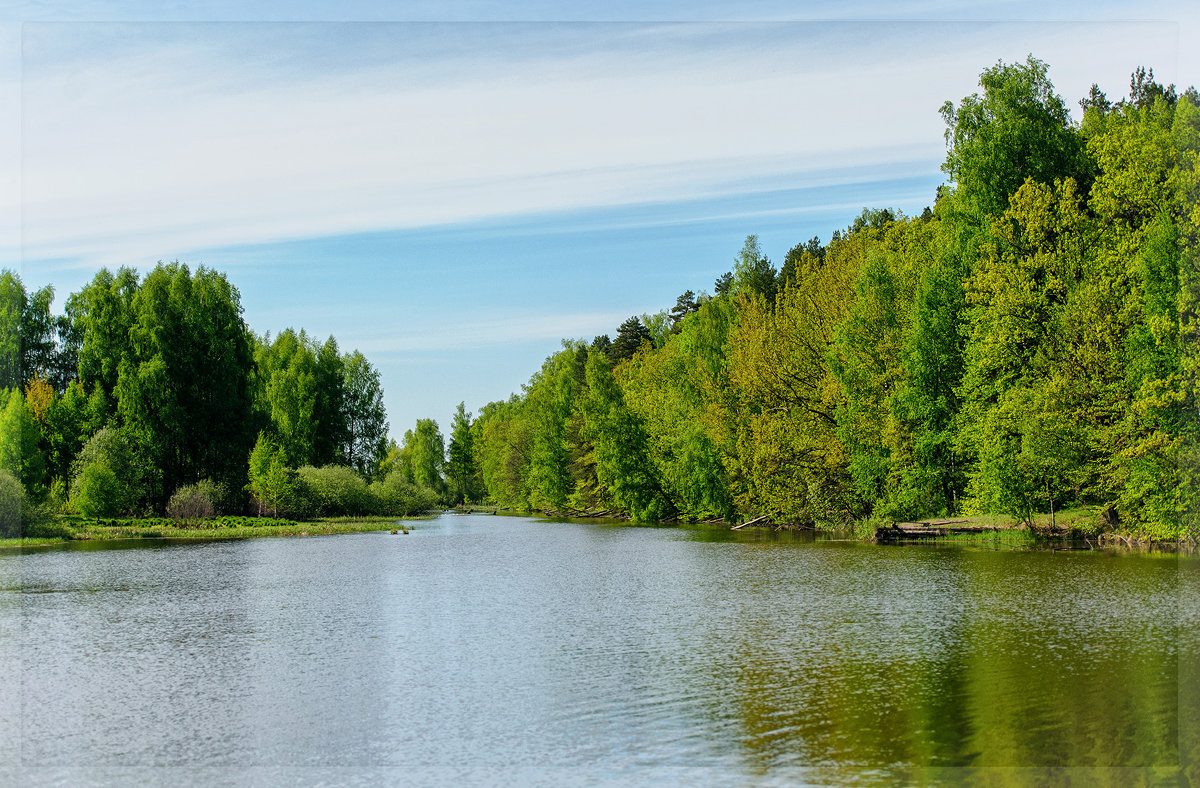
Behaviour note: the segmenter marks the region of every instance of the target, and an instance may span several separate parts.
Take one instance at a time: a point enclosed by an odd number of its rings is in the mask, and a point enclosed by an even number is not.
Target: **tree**
[[[100,517],[116,515],[121,509],[122,494],[120,484],[115,473],[103,462],[87,464],[81,471],[73,498],[76,508],[86,517]]]
[[[312,464],[319,467],[344,461],[343,450],[347,442],[348,416],[344,362],[334,338],[330,336],[316,351],[315,366],[313,371],[315,400],[313,410],[315,429],[312,440]]]
[[[66,315],[71,327],[69,334],[80,339],[77,351],[79,380],[89,392],[98,386],[107,402],[114,403],[120,364],[131,356],[130,334],[133,322],[132,300],[140,285],[135,270],[122,267],[115,275],[103,268],[86,287],[69,297],[66,304]]]
[[[669,316],[672,331],[677,331],[681,320],[698,309],[698,305],[693,291],[689,289],[678,297],[675,305],[670,310]]]
[[[748,235],[745,240],[743,247],[735,259],[732,288],[736,292],[755,293],[770,302],[774,300],[777,284],[776,271],[771,262],[762,252],[757,235]]]
[[[614,366],[632,357],[645,344],[652,344],[652,336],[646,326],[635,316],[631,316],[619,326],[617,336],[607,351],[607,355]]]
[[[26,399],[18,389],[7,393],[7,400],[0,412],[0,467],[8,470],[21,481],[28,495],[35,500],[40,500],[45,494],[46,468],[45,457],[39,446],[40,433],[37,423],[26,404]]]
[[[365,477],[373,477],[387,450],[388,423],[383,402],[383,392],[378,372],[359,351],[342,356],[345,437],[342,454],[347,463]]]
[[[147,451],[146,460],[162,473],[159,480],[148,493],[152,504],[159,511],[176,488],[206,477],[235,489],[241,487],[244,473],[243,459],[253,444],[255,421],[251,378],[253,369],[253,338],[243,320],[239,293],[224,276],[201,266],[193,275],[185,264],[161,264],[148,274],[130,298],[128,344],[119,363],[115,393],[119,420],[137,434]],[[109,358],[95,359],[106,370]]]
[[[412,475],[410,480],[414,483],[434,491],[440,495],[445,492],[446,486],[442,473],[445,462],[445,448],[444,439],[435,420],[429,419],[419,419],[413,430],[405,431],[403,451],[407,454],[407,465]]]
[[[73,500],[78,497],[84,470],[90,466],[101,465],[113,474],[116,481],[116,511],[131,513],[141,508],[146,496],[146,488],[155,481],[155,469],[145,458],[144,448],[138,444],[137,437],[128,427],[104,427],[92,434],[82,446],[72,462],[70,495]]]
[[[471,427],[471,415],[465,411],[465,402],[460,402],[457,408],[452,423],[446,468],[446,477],[452,502],[459,503],[475,499],[477,492],[477,474],[475,463],[474,440]]]
[[[1009,197],[1028,179],[1051,185],[1056,178],[1075,177],[1078,182],[1085,182],[1088,168],[1082,137],[1072,125],[1066,105],[1053,91],[1046,64],[1031,56],[1024,63],[1010,64],[1000,62],[980,75],[980,84],[985,93],[965,97],[957,107],[948,100],[940,111],[946,124],[947,158],[942,168],[956,184],[956,194],[968,211],[977,216],[999,216],[1007,206]]]
[[[655,522],[670,511],[671,507],[654,476],[647,452],[645,431],[640,419],[626,406],[620,387],[613,378],[610,362],[603,354],[589,352],[586,365],[587,392],[581,402],[586,434],[594,446],[596,469],[599,481],[607,491],[613,505],[626,511],[637,521]]]
[[[287,467],[285,452],[264,433],[260,433],[257,441],[249,457],[248,486],[257,504],[259,517],[269,510],[277,518],[281,506],[287,502],[294,490],[294,472]]]

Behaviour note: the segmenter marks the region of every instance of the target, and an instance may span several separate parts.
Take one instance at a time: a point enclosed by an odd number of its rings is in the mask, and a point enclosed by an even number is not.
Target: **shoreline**
[[[176,540],[193,542],[283,536],[307,536],[378,531],[396,531],[398,523],[404,523],[404,529],[413,530],[412,522],[431,518],[413,515],[405,517],[342,517],[303,521],[250,517],[222,517],[192,525],[179,525],[166,518],[102,518],[85,522],[78,518],[56,518],[50,529],[65,532],[58,535],[21,537],[0,539],[0,551],[19,551],[24,549],[50,547],[79,543],[127,540]]]

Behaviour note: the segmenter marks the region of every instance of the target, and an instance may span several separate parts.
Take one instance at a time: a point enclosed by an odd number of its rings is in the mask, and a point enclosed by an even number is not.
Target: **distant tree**
[[[349,465],[368,478],[373,477],[387,450],[388,423],[383,402],[383,392],[378,372],[360,352],[356,351],[342,357],[344,389],[346,440],[343,449],[343,455]]]
[[[721,296],[731,291],[733,284],[733,272],[729,271],[719,276],[714,283],[714,291],[717,296]]]
[[[117,509],[122,512],[135,512],[144,502],[146,488],[154,479],[154,470],[145,459],[145,453],[138,444],[137,437],[128,427],[104,427],[92,434],[82,446],[72,464],[71,498],[78,497],[83,472],[88,466],[103,465],[115,475],[118,490]]]
[[[1099,87],[1097,83],[1092,83],[1088,96],[1078,102],[1082,111],[1086,114],[1089,109],[1094,109],[1102,115],[1107,114],[1112,109],[1112,105],[1103,91]]]
[[[456,410],[451,427],[451,435],[448,450],[448,460],[445,467],[447,483],[453,504],[477,498],[477,489],[474,444],[471,426],[471,414],[465,411],[465,403],[460,402]]]
[[[654,348],[661,348],[665,343],[671,332],[671,323],[670,314],[665,310],[655,313],[641,315],[641,322],[646,328]],[[586,362],[586,349],[580,348],[582,352],[580,358],[581,364]],[[579,371],[582,376],[583,370],[582,365]]]
[[[331,336],[315,352],[316,363],[313,371],[315,396],[313,413],[316,424],[312,442],[312,464],[319,467],[344,461],[343,450],[347,440],[347,419],[346,384],[343,358],[339,353],[337,341]]]
[[[757,235],[748,235],[745,240],[743,247],[735,259],[735,267],[733,277],[733,287],[738,292],[751,292],[759,294],[769,302],[773,301],[777,286],[777,272],[769,259],[762,252]]]
[[[253,338],[243,319],[239,293],[222,274],[200,266],[193,274],[185,264],[160,264],[147,275],[130,299],[128,344],[123,351],[116,345],[113,352],[122,352],[115,392],[118,418],[138,436],[146,451],[145,461],[162,474],[148,491],[152,507],[161,511],[170,493],[180,486],[208,477],[236,489],[244,483],[244,458],[254,443]],[[108,358],[100,358],[100,366],[107,369]]]
[[[1084,175],[1088,168],[1082,137],[1074,127],[1062,98],[1053,92],[1046,64],[1031,56],[1024,63],[1010,64],[999,63],[981,74],[980,81],[985,93],[965,97],[957,107],[948,100],[940,111],[946,124],[947,158],[942,168],[956,184],[956,193],[964,205],[977,216],[999,216],[1008,205],[1009,198],[1029,178],[1044,184],[1052,184],[1056,178]]]
[[[896,221],[896,214],[889,208],[876,209],[864,208],[861,213],[852,223],[849,229],[852,234],[866,229],[882,229]]]
[[[801,272],[823,264],[827,250],[820,242],[819,237],[815,236],[806,242],[797,244],[790,249],[786,256],[777,278],[777,292],[797,280]]]
[[[675,305],[670,310],[670,319],[672,331],[676,331],[679,323],[686,316],[698,310],[699,307],[696,301],[695,293],[689,289],[678,297]]]
[[[614,366],[617,364],[632,357],[641,347],[645,343],[652,343],[652,338],[650,332],[637,316],[631,316],[618,327],[617,337],[607,350],[606,354]]]
[[[77,352],[79,380],[89,392],[99,387],[106,403],[114,404],[120,364],[133,355],[130,338],[133,321],[133,298],[140,285],[136,271],[122,267],[114,274],[103,268],[86,287],[70,296],[66,303],[66,315],[71,325],[70,334],[79,338]]]
[[[590,346],[594,350],[607,354],[608,353],[612,343],[610,337],[605,333],[594,338]]]
[[[281,506],[289,499],[294,489],[294,472],[286,465],[286,453],[264,433],[260,433],[257,441],[250,455],[248,472],[249,488],[257,504],[258,515],[262,516],[269,511],[277,518]]]
[[[1177,97],[1174,84],[1165,87],[1154,80],[1153,68],[1148,70],[1140,66],[1132,72],[1130,80],[1129,103],[1139,109],[1153,106],[1156,99],[1161,97],[1169,106],[1174,107],[1177,102]]]
[[[445,491],[445,482],[442,475],[445,462],[445,442],[436,421],[431,419],[419,419],[414,429],[405,432],[403,450],[412,473],[411,482],[430,489],[440,494]]]
[[[24,491],[20,483],[9,470],[0,467],[0,538],[15,538],[21,536],[22,511],[25,505]]]
[[[314,445],[319,432],[317,372],[318,361],[311,342],[303,330],[298,333],[290,328],[279,333],[273,340],[268,335],[259,344],[256,353],[256,363],[261,383],[258,393],[260,410],[269,419],[275,439],[293,468],[314,463]]]

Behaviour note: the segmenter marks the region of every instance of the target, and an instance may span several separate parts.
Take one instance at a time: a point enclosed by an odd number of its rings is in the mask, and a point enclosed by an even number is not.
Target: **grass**
[[[229,516],[182,521],[165,518],[87,518],[77,515],[58,515],[34,528],[36,536],[0,539],[0,550],[60,544],[70,541],[137,539],[231,539],[293,535],[316,535],[384,530],[390,530],[401,520],[424,519],[392,517],[326,518],[309,521],[297,521],[268,518]]]

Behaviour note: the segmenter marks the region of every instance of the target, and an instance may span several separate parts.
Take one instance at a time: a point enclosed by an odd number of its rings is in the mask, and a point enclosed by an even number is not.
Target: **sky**
[[[1200,82],[1200,14],[1187,2],[741,2],[290,2],[269,1],[11,2],[0,7],[0,208],[0,266],[17,270],[28,289],[54,285],[56,311],[102,267],[149,270],[160,260],[222,270],[240,291],[246,321],[258,335],[293,327],[363,352],[380,372],[392,434],[397,440],[421,418],[435,418],[446,434],[459,401],[470,411],[514,393],[565,340],[612,334],[626,317],[667,309],[684,290],[709,291],[752,232],[777,264],[794,245],[848,226],[864,207],[889,207],[912,216],[933,202],[946,152],[939,107],[975,92],[982,69],[1034,55],[1048,64],[1056,90],[1074,109],[1094,81],[1115,100],[1127,92],[1130,71],[1141,64],[1180,89]]]

